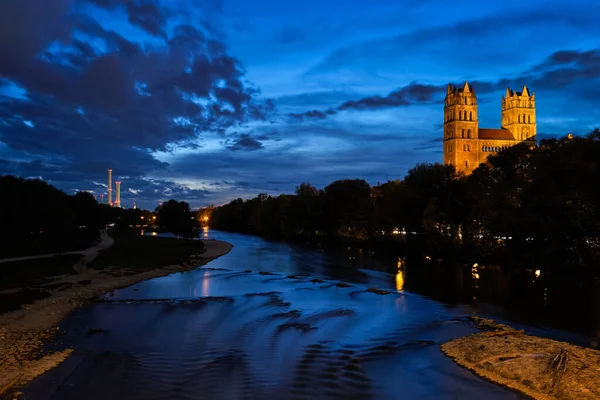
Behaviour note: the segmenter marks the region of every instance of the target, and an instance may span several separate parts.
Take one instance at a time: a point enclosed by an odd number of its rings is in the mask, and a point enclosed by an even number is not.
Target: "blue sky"
[[[153,209],[159,201],[174,198],[188,201],[192,207],[219,204],[238,197],[247,198],[260,193],[290,193],[304,180],[321,187],[339,178],[364,178],[372,184],[402,177],[418,162],[441,162],[442,110],[445,84],[471,81],[480,101],[480,127],[497,128],[500,123],[500,99],[507,85],[518,91],[526,83],[537,96],[538,138],[586,133],[600,125],[600,50],[598,46],[600,6],[588,1],[475,1],[307,0],[299,1],[190,0],[24,0],[0,4],[0,173],[42,178],[68,192],[87,189],[97,194],[106,192],[106,168],[122,183],[122,203]]]

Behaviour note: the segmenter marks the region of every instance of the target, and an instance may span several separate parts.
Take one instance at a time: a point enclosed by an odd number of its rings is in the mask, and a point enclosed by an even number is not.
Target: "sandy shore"
[[[0,395],[10,389],[27,383],[64,360],[71,353],[70,349],[59,353],[43,354],[43,341],[51,338],[59,332],[58,324],[75,309],[93,301],[100,296],[112,290],[129,286],[138,282],[179,272],[192,270],[212,260],[228,253],[232,248],[231,244],[221,241],[211,240],[205,241],[206,251],[190,258],[189,262],[178,265],[171,265],[127,276],[123,275],[115,276],[121,270],[117,267],[111,268],[108,275],[106,270],[83,269],[79,274],[59,276],[53,283],[74,284],[69,290],[52,290],[50,297],[41,300],[0,316]],[[86,285],[77,285],[85,280]]]
[[[574,399],[600,399],[600,351],[553,340],[527,335],[510,327],[485,319],[473,317],[473,321],[481,328],[487,331],[451,341],[442,345],[442,351],[453,359],[460,365],[483,377],[521,392],[537,400]]]

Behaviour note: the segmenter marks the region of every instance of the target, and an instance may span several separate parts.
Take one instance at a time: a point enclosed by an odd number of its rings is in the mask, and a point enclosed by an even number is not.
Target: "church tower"
[[[452,164],[459,170],[465,170],[469,171],[477,167],[478,163],[478,150],[475,141],[468,139],[478,139],[478,109],[476,96],[471,86],[466,81],[462,89],[457,88],[449,84],[447,88],[447,92],[444,105],[444,164]]]
[[[513,136],[515,140],[520,141],[529,140],[536,141],[536,119],[535,96],[532,92],[531,96],[525,84],[521,92],[514,92],[509,88],[506,89],[506,94],[502,98],[502,128],[509,130]]]

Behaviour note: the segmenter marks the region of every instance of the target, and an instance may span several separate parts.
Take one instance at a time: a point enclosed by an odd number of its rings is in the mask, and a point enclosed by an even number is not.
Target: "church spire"
[[[465,82],[463,89],[464,94],[465,93],[469,93],[471,92],[468,82]]]
[[[522,96],[526,96],[529,97],[529,93],[527,88],[526,85],[524,85],[522,91]]]
[[[447,94],[451,94],[452,92],[452,87],[450,83],[449,83],[447,87]]]

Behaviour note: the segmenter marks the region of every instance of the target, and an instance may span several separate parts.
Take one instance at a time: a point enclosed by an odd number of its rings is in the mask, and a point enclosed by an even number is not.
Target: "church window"
[[[485,152],[485,146],[482,146],[482,152]]]
[[[465,131],[466,130],[462,129],[462,138],[465,138]]]
[[[524,113],[523,115],[523,123],[527,122],[526,121],[526,118]]]
[[[531,123],[531,115],[529,115],[528,118],[528,123]]]
[[[469,128],[467,131],[467,138],[469,138],[470,140],[471,136],[471,131]]]
[[[467,160],[466,159],[465,164],[466,168],[470,167],[469,166],[469,161]]]
[[[472,117],[472,112],[469,113],[470,118],[471,122],[473,120]]]
[[[518,123],[520,123],[521,122],[520,115],[519,113],[518,118]]]

